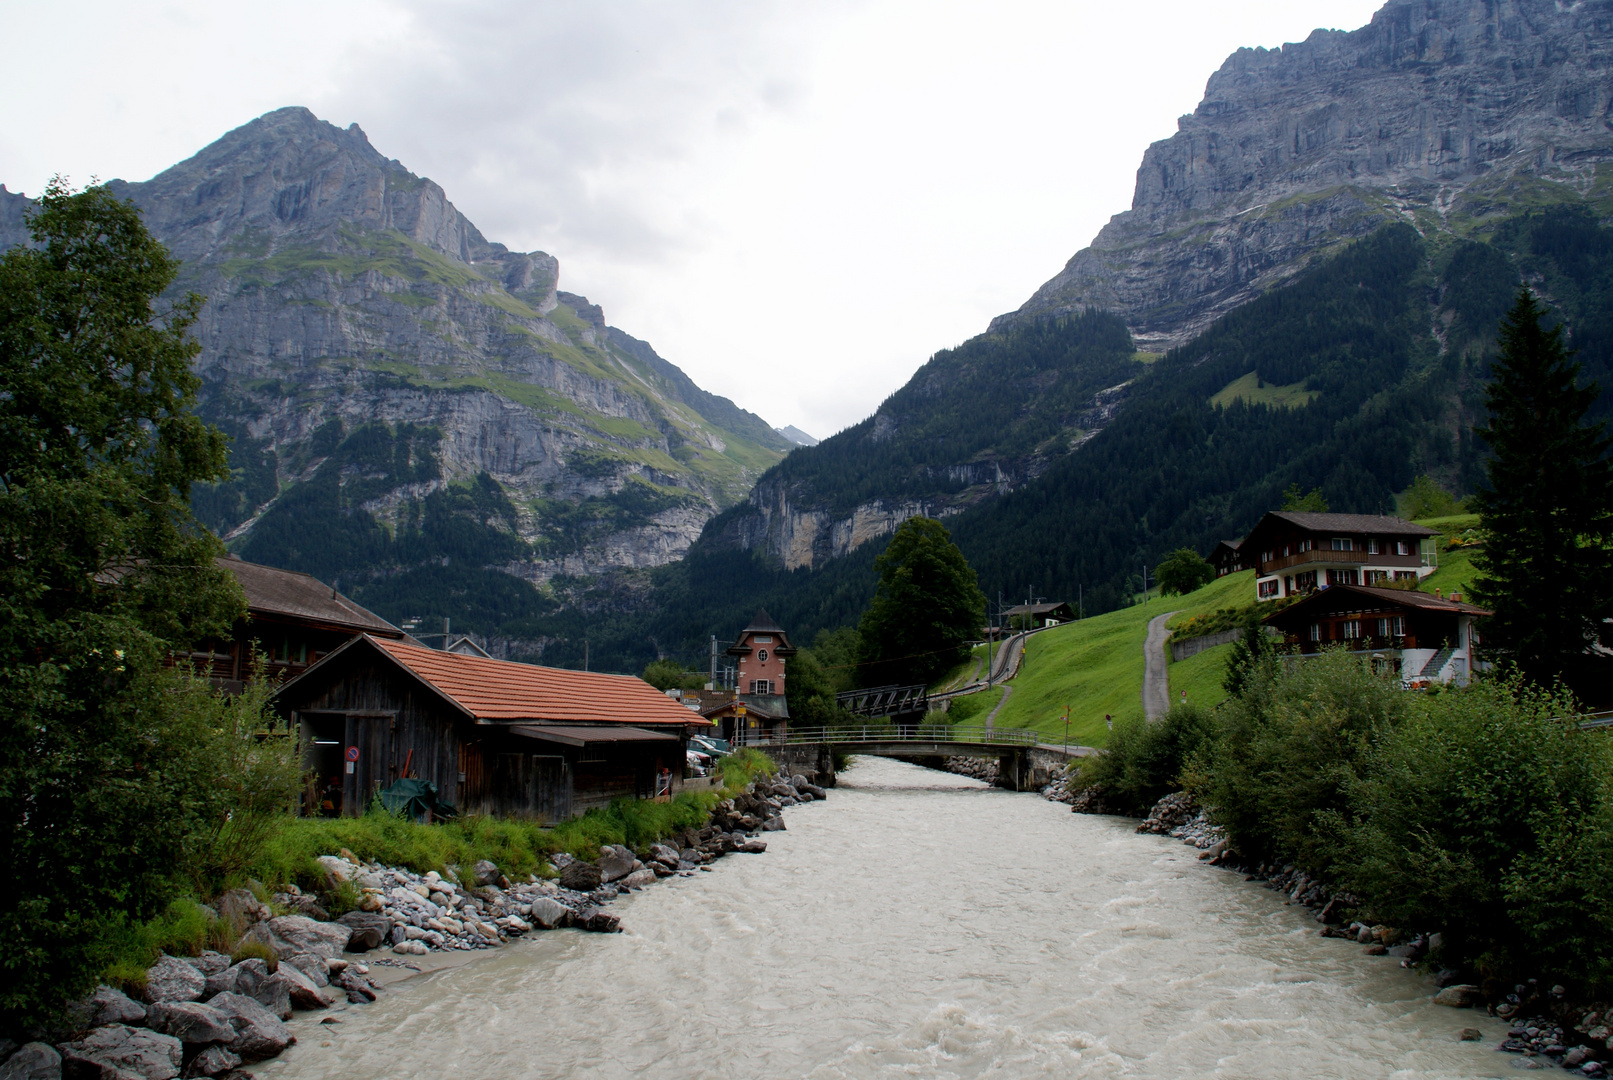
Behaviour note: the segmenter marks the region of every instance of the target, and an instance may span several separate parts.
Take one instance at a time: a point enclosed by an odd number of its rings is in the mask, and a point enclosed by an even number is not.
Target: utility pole
[[[1067,704],[1064,714],[1064,726],[1065,730],[1064,739],[1064,749],[1066,756],[1068,753],[1068,740],[1070,716],[1070,708]]]
[[[714,634],[710,638],[710,681],[707,688],[713,691],[718,690],[717,679],[717,640]]]
[[[1084,620],[1084,610],[1083,585],[1078,582],[1078,621]]]
[[[584,667],[585,673],[589,671],[589,641],[585,636],[585,665]]]

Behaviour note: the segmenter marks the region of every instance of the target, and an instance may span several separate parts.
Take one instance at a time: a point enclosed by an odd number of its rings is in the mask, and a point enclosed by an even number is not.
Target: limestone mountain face
[[[147,182],[112,185],[142,209],[148,227],[184,264],[178,288],[207,296],[198,325],[204,413],[234,437],[235,482],[198,496],[200,515],[247,555],[330,574],[359,574],[376,553],[362,545],[346,554],[326,531],[354,518],[401,538],[432,494],[492,483],[504,502],[498,512],[462,514],[465,529],[501,532],[521,543],[499,549],[502,568],[533,581],[660,565],[681,555],[711,515],[743,498],[754,480],[790,446],[765,421],[702,389],[645,343],[607,326],[601,308],[559,289],[559,263],[546,252],[521,253],[488,241],[435,184],[376,152],[357,125],[341,130],[301,108],[285,108],[252,121]],[[22,197],[0,191],[0,246],[26,241]],[[465,547],[447,540],[407,558],[449,561]]]
[[[1181,344],[1224,314],[1298,271],[1311,256],[1398,219],[1410,221],[1423,233],[1482,234],[1486,222],[1531,205],[1613,191],[1613,4],[1602,0],[1390,0],[1366,27],[1350,32],[1316,30],[1307,40],[1277,49],[1241,49],[1210,78],[1202,102],[1171,137],[1151,145],[1139,167],[1133,203],[1016,312],[996,319],[994,328],[1096,306],[1123,315],[1142,348],[1160,351]]]

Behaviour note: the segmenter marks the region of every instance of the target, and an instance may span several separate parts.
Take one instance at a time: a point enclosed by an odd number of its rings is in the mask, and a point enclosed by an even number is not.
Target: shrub
[[[1185,768],[1212,735],[1214,728],[1213,713],[1193,704],[1178,704],[1156,723],[1133,717],[1117,721],[1106,752],[1083,759],[1071,786],[1077,790],[1100,785],[1106,802],[1115,808],[1142,817],[1163,796],[1181,788],[1180,779]]]
[[[1607,987],[1613,972],[1613,755],[1605,733],[1580,730],[1567,695],[1542,692],[1514,682],[1480,682],[1467,689],[1416,698],[1404,722],[1386,732],[1347,789],[1349,806],[1319,815],[1317,829],[1338,833],[1342,842],[1333,868],[1338,879],[1368,900],[1371,916],[1396,925],[1443,928],[1448,958],[1471,961],[1484,973],[1505,976],[1529,968],[1582,982],[1581,989]]]
[[[1212,807],[1215,820],[1226,828],[1230,843],[1243,855],[1258,862],[1281,854],[1315,870],[1329,866],[1336,843],[1333,835],[1316,830],[1317,815],[1346,809],[1349,788],[1376,739],[1400,722],[1413,699],[1391,679],[1340,650],[1315,659],[1283,662],[1272,659],[1252,665],[1245,674],[1242,693],[1220,706],[1215,734],[1191,784],[1200,801]]]

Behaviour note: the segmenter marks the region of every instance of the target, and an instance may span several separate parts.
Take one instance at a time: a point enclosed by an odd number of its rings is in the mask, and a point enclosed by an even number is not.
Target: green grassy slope
[[[1070,741],[1099,747],[1107,743],[1106,713],[1117,719],[1142,714],[1143,647],[1148,621],[1164,611],[1179,611],[1173,622],[1251,601],[1254,597],[1254,574],[1248,571],[1224,577],[1188,595],[1152,601],[1147,605],[1124,608],[1031,636],[1018,677],[1011,682],[1013,692],[994,722],[1003,728],[1032,728],[1046,734],[1048,742],[1062,742],[1064,736],[1063,713],[1070,706]],[[1215,664],[1195,657],[1187,661],[1190,674]],[[1200,688],[1204,678],[1198,677],[1188,684],[1191,699],[1209,692]],[[1172,665],[1172,689],[1176,695],[1175,669],[1184,665]],[[1223,655],[1225,650],[1211,650],[1201,656]]]

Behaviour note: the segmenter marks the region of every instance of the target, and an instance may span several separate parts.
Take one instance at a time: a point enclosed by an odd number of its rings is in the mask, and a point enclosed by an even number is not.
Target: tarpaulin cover
[[[379,793],[383,805],[390,813],[407,816],[417,821],[424,819],[428,813],[435,818],[450,818],[458,813],[452,805],[439,801],[436,785],[429,781],[407,778],[398,781]]]

